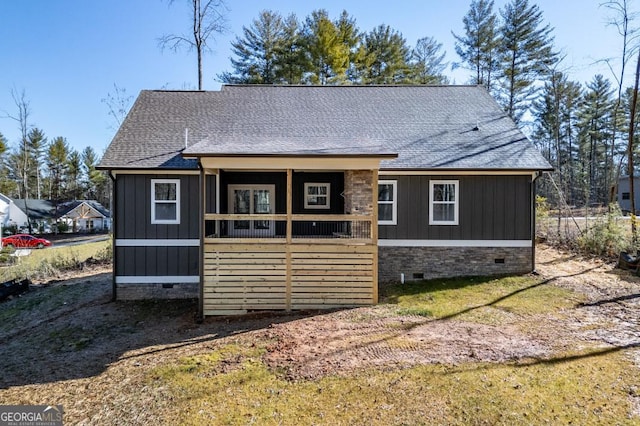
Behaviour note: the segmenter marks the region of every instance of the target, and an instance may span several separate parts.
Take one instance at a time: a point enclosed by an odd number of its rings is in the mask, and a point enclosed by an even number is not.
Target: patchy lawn
[[[194,323],[195,302],[110,302],[110,275],[104,270],[86,271],[86,276],[37,287],[26,295],[0,304],[0,355],[3,362],[0,389],[1,403],[63,404],[66,423],[93,424],[153,423],[176,424],[550,424],[636,424],[640,423],[640,278],[609,265],[542,247],[538,250],[538,275],[492,279],[437,280],[387,288],[383,292],[384,303],[374,307],[327,312],[255,315],[241,318],[209,318],[202,324]]]

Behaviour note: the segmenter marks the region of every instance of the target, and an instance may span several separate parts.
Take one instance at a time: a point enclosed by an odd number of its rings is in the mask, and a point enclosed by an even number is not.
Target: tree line
[[[101,158],[90,145],[80,151],[73,149],[64,137],[59,136],[49,139],[43,129],[31,125],[29,120],[30,110],[29,103],[23,91],[19,93],[14,89],[12,93],[18,113],[14,115],[7,114],[8,118],[15,120],[20,129],[20,142],[11,150],[8,141],[0,132],[0,193],[12,198],[27,199],[47,199],[57,203],[71,200],[86,199],[93,199],[108,207],[110,198],[110,181],[103,171],[95,170]]]
[[[442,44],[430,36],[422,37],[412,48],[400,32],[386,25],[380,25],[367,32],[360,29],[355,18],[345,11],[333,20],[325,9],[316,10],[301,21],[293,14],[283,17],[279,12],[264,10],[232,43],[231,70],[217,75],[220,82],[240,84],[317,84],[321,85],[364,84],[449,84],[446,68],[462,68],[469,71],[470,77],[466,83],[484,85],[513,120],[526,128],[534,142],[555,169],[551,180],[542,181],[540,191],[555,204],[562,202],[571,205],[607,204],[614,199],[614,191],[619,175],[627,173],[627,138],[633,89],[623,87],[624,65],[634,50],[628,35],[631,15],[624,0],[604,2],[602,6],[615,14],[614,22],[621,31],[622,69],[611,80],[600,74],[585,84],[571,80],[562,69],[563,53],[554,46],[553,28],[546,22],[539,7],[528,0],[511,0],[497,11],[492,0],[473,0],[463,20],[463,33],[453,34],[458,62],[446,64]]]
[[[285,17],[276,11],[264,10],[232,42],[231,70],[216,75],[221,82],[237,84],[304,84],[327,85],[408,84],[450,84],[446,69],[462,68],[470,72],[467,83],[483,85],[515,122],[523,126],[555,171],[539,185],[541,192],[554,204],[584,205],[608,203],[614,199],[616,183],[621,175],[629,174],[630,159],[638,159],[635,104],[637,89],[625,87],[625,68],[632,54],[637,53],[633,16],[629,11],[627,0],[604,1],[600,6],[613,13],[612,22],[620,32],[620,70],[612,70],[612,79],[597,74],[587,83],[571,81],[569,73],[563,71],[563,53],[554,46],[553,28],[546,22],[539,7],[528,0],[510,0],[497,11],[492,0],[472,0],[463,21],[463,32],[453,33],[458,61],[447,64],[441,42],[425,34],[412,47],[399,31],[383,23],[366,32],[360,29],[355,18],[345,11],[334,19],[323,9],[316,10],[300,21],[293,13]],[[108,206],[110,181],[104,173],[94,170],[99,158],[90,146],[81,152],[71,149],[64,138],[47,139],[43,130],[30,126],[24,94],[13,93],[18,113],[12,117],[21,129],[20,144],[13,150],[9,150],[5,139],[0,136],[0,192],[20,198],[48,198],[54,200],[93,198]],[[223,0],[186,0],[193,8],[193,36],[169,35],[160,39],[160,46],[174,49],[184,44],[197,50],[199,89],[202,81],[202,55],[213,33],[224,31],[226,7]],[[118,125],[124,117],[132,100],[116,84],[114,94],[103,100]]]

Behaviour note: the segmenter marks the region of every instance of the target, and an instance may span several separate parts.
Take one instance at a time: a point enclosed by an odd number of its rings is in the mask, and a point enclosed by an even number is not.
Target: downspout
[[[116,251],[116,230],[115,226],[116,218],[116,207],[117,200],[116,191],[117,187],[116,182],[116,178],[113,174],[112,170],[109,170],[108,174],[112,182],[112,188],[111,211],[111,230],[112,242],[111,240],[112,248],[112,301],[117,301],[116,270],[117,260]]]
[[[531,257],[532,261],[531,266],[531,273],[537,274],[536,269],[536,180],[542,175],[542,171],[536,171],[532,180],[531,185],[531,200],[532,206],[531,231],[532,253]]]
[[[198,214],[199,220],[199,237],[200,241],[199,248],[199,290],[198,313],[196,320],[200,324],[204,319],[204,246],[205,224],[205,198],[206,192],[205,183],[206,181],[205,172],[200,159],[198,159],[199,177],[199,188],[200,192],[199,197],[199,210]]]

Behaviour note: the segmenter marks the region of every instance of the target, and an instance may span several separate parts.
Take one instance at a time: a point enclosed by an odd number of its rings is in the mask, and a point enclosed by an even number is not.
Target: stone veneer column
[[[344,193],[345,201],[345,213],[367,215],[372,213],[374,207],[372,189],[374,172],[370,170],[347,170],[345,173],[345,189]]]

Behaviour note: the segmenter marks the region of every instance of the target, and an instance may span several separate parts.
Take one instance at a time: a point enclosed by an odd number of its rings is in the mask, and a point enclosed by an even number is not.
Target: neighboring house
[[[535,179],[550,166],[482,86],[251,86],[225,86],[219,91],[142,91],[103,157],[99,168],[109,170],[114,182],[114,297],[121,299],[156,297],[199,297],[201,315],[230,314],[260,309],[298,309],[369,305],[378,302],[378,282],[454,276],[527,273],[534,269],[534,219]]]
[[[618,185],[617,201],[620,208],[623,212],[627,213],[631,212],[630,181],[629,176],[623,176],[619,178]],[[636,213],[640,210],[640,177],[634,177],[634,189]]]
[[[10,220],[9,215],[9,209],[12,202],[11,198],[4,195],[0,193],[0,224],[3,230],[6,227]]]
[[[9,209],[9,219],[8,226],[14,226],[19,229],[27,229],[29,224],[28,218],[30,219],[33,232],[38,230],[41,225],[48,224],[55,219],[55,204],[49,200],[33,199],[12,199]]]
[[[93,200],[76,200],[64,203],[58,206],[58,214],[57,212],[58,221],[66,223],[69,227],[69,229],[75,232],[103,232],[111,229],[111,219],[110,212],[97,201]]]

